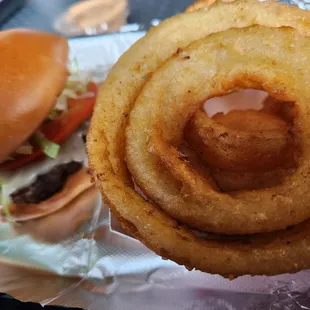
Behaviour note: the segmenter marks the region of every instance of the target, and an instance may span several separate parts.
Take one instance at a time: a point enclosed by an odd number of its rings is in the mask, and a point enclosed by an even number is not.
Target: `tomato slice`
[[[64,143],[77,129],[81,124],[91,116],[93,111],[97,93],[97,87],[95,83],[91,82],[87,85],[87,91],[92,93],[95,95],[90,97],[77,99],[69,98],[68,101],[68,111],[64,113],[58,118],[50,122],[41,125],[41,127],[37,130],[42,134],[49,140],[55,143],[60,144]],[[5,171],[10,170],[17,169],[23,166],[32,162],[38,161],[46,156],[41,150],[35,149],[32,154],[28,155],[18,155],[13,159],[15,160],[7,161],[0,165],[0,171]]]

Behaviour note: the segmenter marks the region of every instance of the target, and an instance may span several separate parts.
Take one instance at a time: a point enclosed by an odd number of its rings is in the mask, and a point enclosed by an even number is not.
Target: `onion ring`
[[[185,138],[194,149],[199,151],[200,155],[204,161],[213,167],[232,172],[266,172],[278,168],[291,168],[293,161],[292,152],[288,152],[293,144],[293,139],[289,134],[289,127],[285,121],[273,115],[251,110],[245,111],[233,111],[225,115],[221,114],[217,114],[213,118],[209,118],[203,111],[198,110],[187,124],[185,131]]]
[[[223,275],[262,274],[273,274],[296,271],[310,267],[310,221],[305,222],[290,230],[237,238],[233,240],[213,240],[197,237],[189,229],[178,224],[166,211],[156,207],[157,201],[151,197],[152,203],[144,200],[134,189],[127,169],[126,160],[132,173],[134,169],[139,170],[133,174],[135,180],[147,185],[141,189],[148,194],[154,184],[167,192],[172,190],[172,196],[160,198],[188,200],[198,197],[188,197],[189,188],[180,185],[178,179],[187,163],[179,160],[170,162],[174,167],[177,162],[177,170],[169,168],[169,154],[176,155],[172,146],[166,155],[157,160],[162,150],[166,151],[166,139],[173,147],[181,134],[178,130],[169,132],[174,137],[167,137],[167,123],[159,132],[151,120],[149,124],[150,116],[160,112],[155,103],[161,95],[165,109],[161,121],[170,119],[173,109],[167,103],[167,98],[186,87],[190,92],[182,92],[182,102],[177,95],[171,106],[191,102],[192,114],[201,100],[228,92],[237,88],[262,88],[279,100],[297,102],[300,110],[294,123],[294,132],[300,141],[306,142],[306,133],[301,130],[306,124],[304,117],[307,105],[303,94],[307,94],[306,83],[301,82],[309,73],[309,55],[296,59],[290,46],[298,46],[298,51],[303,51],[309,44],[308,34],[310,17],[309,12],[272,2],[238,1],[230,4],[216,4],[207,10],[176,16],[153,29],[122,56],[110,73],[107,80],[101,88],[92,121],[88,139],[88,149],[91,165],[96,183],[113,213],[117,215],[124,228],[160,255],[192,268]],[[250,221],[258,220],[256,228],[238,219],[243,208],[228,223],[223,224],[223,214],[219,213],[217,220],[201,228],[226,233],[237,231],[245,233],[274,230],[307,218],[305,214],[299,217],[290,210],[292,199],[286,191],[271,198],[271,210],[275,205],[283,207],[278,209],[269,229],[263,213],[266,208]],[[252,50],[247,57],[243,51],[240,60],[244,67],[247,58],[247,74],[237,75],[242,70],[239,65],[227,74],[234,61],[215,66],[226,53],[222,40],[239,52],[245,47],[241,42],[251,43]],[[201,43],[200,41],[185,49],[187,45],[204,37],[210,53],[203,52],[205,59],[198,64],[210,64],[202,80],[200,75],[192,79],[193,67],[192,55]],[[212,74],[213,69],[226,73],[220,83],[207,91],[202,89],[203,82]],[[155,157],[150,174],[139,160],[140,145],[144,147],[143,155]],[[306,204],[307,185],[302,183],[300,187],[291,186],[300,199],[297,205]],[[181,108],[176,119],[171,125],[178,129],[187,123],[182,119],[189,113]],[[266,62],[257,70],[257,61],[262,60],[262,54],[272,60],[277,56],[275,69],[272,62]],[[180,75],[168,75],[160,82],[165,69],[180,68]],[[260,205],[260,196],[249,191],[246,196],[256,205]],[[134,142],[134,127],[146,140],[146,145],[138,141]],[[156,178],[157,170],[164,171],[168,183]],[[304,165],[299,163],[298,174],[307,172]],[[239,29],[259,24],[268,28]],[[251,202],[244,204],[246,214],[251,212]],[[149,98],[150,90],[154,90],[152,83],[161,84]],[[282,26],[290,26],[298,30],[275,29]],[[160,44],[169,32],[170,38],[167,44]],[[290,72],[290,77],[285,74],[279,79],[279,71]],[[243,196],[227,198],[237,203]],[[125,152],[125,130],[127,126],[127,146]],[[208,36],[224,30],[225,36],[219,34]],[[200,87],[194,87],[197,80],[201,81]],[[196,227],[189,221],[183,221],[191,227]],[[278,53],[284,47],[286,53]],[[262,45],[259,49],[255,52],[257,45]],[[146,110],[150,115],[145,119]],[[218,223],[222,224],[220,228],[215,227]],[[231,205],[224,207],[229,211]],[[225,231],[225,225],[231,228]],[[157,154],[148,153],[147,149]],[[151,106],[145,109],[145,104]],[[233,27],[238,29],[227,30]]]
[[[243,190],[252,190],[265,188],[269,188],[277,185],[283,182],[286,176],[294,173],[295,169],[277,169],[261,173],[245,172],[241,173],[239,172],[234,172],[223,170],[219,168],[210,168],[210,174],[218,187],[224,192],[229,192]]]
[[[176,148],[182,139],[183,131],[187,121],[195,110],[201,106],[201,102],[218,95],[224,95],[239,88],[260,88],[264,83],[264,90],[275,96],[282,95],[284,100],[299,102],[299,98],[293,90],[287,95],[290,86],[289,77],[279,79],[278,69],[283,76],[283,70],[292,70],[285,65],[287,61],[272,53],[267,57],[262,49],[272,45],[270,36],[276,34],[289,42],[296,34],[296,43],[294,39],[291,44],[298,44],[304,47],[302,41],[307,41],[303,36],[284,28],[280,29],[254,28],[235,31],[231,30],[224,32],[231,37],[223,39],[223,35],[212,35],[191,45],[184,53],[189,58],[184,62],[184,55],[172,58],[154,74],[141,92],[131,113],[127,130],[126,161],[131,173],[146,195],[166,212],[178,220],[202,231],[227,234],[246,234],[267,232],[288,227],[306,220],[310,215],[307,199],[308,185],[300,184],[300,189],[292,188],[292,184],[301,183],[301,171],[271,191],[262,189],[256,192],[239,192],[237,198],[222,194],[211,189],[209,179],[201,176],[188,166]],[[267,38],[268,46],[261,44],[260,48],[256,47],[254,52],[249,50],[254,48],[250,43],[252,37],[261,35]],[[249,40],[248,46],[241,46],[236,54],[230,54],[227,50],[233,46],[236,50],[234,39],[244,42]],[[306,128],[307,118],[302,112],[294,120]],[[301,142],[308,136],[305,129],[297,135]],[[177,75],[174,68],[178,68],[178,78],[170,82],[164,77]],[[168,173],[157,167],[157,157]],[[303,163],[299,166],[306,168],[307,158],[303,157]],[[303,187],[303,198],[296,194]],[[277,63],[274,70],[267,62]],[[218,61],[221,61],[221,69],[216,69],[219,65]],[[292,135],[296,132],[297,128],[292,128]],[[264,63],[265,69],[260,66],[259,62]],[[179,195],[180,187],[184,196]],[[298,59],[298,64],[294,63],[296,67],[301,63]],[[206,87],[201,90],[201,83]],[[232,62],[235,67],[232,73]],[[148,132],[142,129],[148,127]],[[162,90],[156,93],[155,89]],[[280,52],[274,49],[274,53]],[[207,53],[208,57],[203,56]]]
[[[226,114],[221,113],[217,114],[211,119],[199,109],[187,124],[184,133],[185,138],[209,167],[211,175],[219,188],[224,192],[240,190],[247,190],[263,188],[275,186],[283,181],[285,176],[293,173],[295,165],[293,155],[297,153],[293,138],[288,133],[288,123],[273,114],[280,111],[280,101],[279,103],[272,99],[267,99],[263,109],[272,114],[264,112],[251,110],[243,111],[233,111]]]

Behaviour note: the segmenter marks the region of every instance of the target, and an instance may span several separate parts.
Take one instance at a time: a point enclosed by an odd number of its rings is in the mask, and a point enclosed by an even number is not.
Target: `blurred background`
[[[63,35],[72,36],[87,34],[102,33],[108,31],[115,31],[120,25],[125,23],[126,18],[129,24],[139,24],[143,28],[148,28],[151,22],[155,19],[161,20],[184,10],[193,0],[129,0],[125,9],[123,3],[128,0],[88,0],[84,1],[66,0],[54,0],[50,1],[42,0],[0,0],[0,30],[18,27],[24,27],[38,29],[53,32],[61,32]],[[115,24],[112,30],[104,23],[107,21]],[[97,30],[89,29],[85,32],[85,26],[90,26],[87,28],[97,28]],[[125,15],[125,20],[120,19],[120,14]],[[84,31],[77,31],[82,29]]]

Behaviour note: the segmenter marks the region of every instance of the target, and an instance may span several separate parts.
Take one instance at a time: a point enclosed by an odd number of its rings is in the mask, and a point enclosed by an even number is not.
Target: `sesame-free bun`
[[[15,204],[13,203],[9,205],[9,211],[16,221],[20,223],[40,218],[56,212],[63,208],[67,205],[82,193],[92,187],[93,187],[91,180],[86,168],[82,168],[82,169],[75,173],[69,176],[64,185],[62,189],[51,197],[45,200],[40,203],[35,203]]]
[[[63,208],[44,217],[33,220],[25,221],[27,222],[13,224],[14,230],[17,235],[29,235],[35,240],[46,243],[52,243],[52,244],[61,242],[75,236],[85,224],[89,223],[93,217],[97,206],[97,201],[99,193],[95,186],[92,186],[73,199]]]
[[[0,118],[0,163],[32,134],[43,121],[55,104],[57,97],[63,90],[67,78],[68,44],[66,39],[60,36],[53,34],[31,30],[21,29],[14,29],[0,32],[0,107],[1,111]]]

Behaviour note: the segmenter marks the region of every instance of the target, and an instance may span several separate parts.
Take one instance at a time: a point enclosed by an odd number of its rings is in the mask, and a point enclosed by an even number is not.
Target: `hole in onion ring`
[[[239,190],[251,190],[272,187],[281,183],[285,176],[294,173],[296,166],[296,156],[298,156],[298,148],[290,131],[296,111],[295,104],[287,102],[281,102],[270,96],[265,91],[250,89],[246,89],[224,96],[211,98],[204,103],[201,111],[197,111],[186,126],[184,135],[188,145],[183,144],[179,149],[188,154],[188,161],[194,169],[204,166],[212,177],[218,188],[223,192],[227,192]]]

